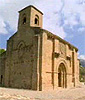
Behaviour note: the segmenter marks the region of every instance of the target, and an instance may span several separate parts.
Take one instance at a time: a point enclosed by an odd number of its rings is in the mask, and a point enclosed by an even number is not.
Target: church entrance
[[[65,66],[62,62],[59,66],[58,71],[58,86],[61,87],[66,88],[67,84],[67,81],[66,70]]]

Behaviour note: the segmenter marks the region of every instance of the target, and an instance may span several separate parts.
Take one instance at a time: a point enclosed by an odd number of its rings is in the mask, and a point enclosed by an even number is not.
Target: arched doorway
[[[64,64],[62,62],[59,66],[58,71],[58,86],[61,87],[66,88],[67,86],[67,81],[66,68]]]

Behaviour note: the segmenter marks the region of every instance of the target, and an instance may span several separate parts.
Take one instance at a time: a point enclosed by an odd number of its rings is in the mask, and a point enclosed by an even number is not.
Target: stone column
[[[34,36],[33,47],[34,45],[33,50],[34,48],[33,53],[34,61],[33,66],[32,79],[32,89],[35,90],[39,90],[39,55],[40,51],[39,53],[40,45],[40,36],[38,35],[36,35]]]
[[[77,57],[77,52],[78,51],[74,50],[74,65],[75,69],[74,67],[75,71],[75,86],[79,85],[78,84],[78,81],[79,77],[78,79],[79,75],[78,76],[79,69],[79,65]]]
[[[59,58],[54,57],[54,88],[56,89],[58,86],[58,76],[57,65],[56,60]],[[55,43],[54,48],[55,46],[54,50],[54,53],[59,53],[59,40],[55,39],[54,41]]]
[[[66,56],[70,57],[69,56],[69,48],[67,43],[66,45]]]
[[[73,63],[72,61],[73,65],[72,66],[73,70],[72,68],[73,72],[73,77],[74,87],[76,84],[76,74],[77,66],[76,68],[77,64],[77,57],[75,49],[73,49],[73,55],[72,53],[73,57]]]
[[[55,39],[55,52],[59,53],[60,52],[59,49],[59,40]]]
[[[79,83],[79,68],[80,64],[79,66],[80,62],[81,61],[77,60],[78,64],[77,65],[77,70],[78,72],[77,73],[78,77],[77,75],[78,81],[78,85]]]

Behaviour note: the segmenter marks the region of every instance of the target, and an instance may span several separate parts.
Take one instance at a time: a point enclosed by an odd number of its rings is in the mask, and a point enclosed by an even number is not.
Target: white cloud
[[[18,11],[22,9],[22,8],[27,6],[31,4],[34,5],[42,11],[44,12],[44,25],[43,25],[45,29],[49,30],[49,31],[53,32],[58,35],[62,37],[63,38],[65,37],[65,33],[63,29],[63,27],[59,27],[58,22],[59,21],[58,17],[59,17],[56,13],[57,11],[58,13],[61,8],[62,4],[63,3],[59,0],[53,0],[55,1],[51,0],[43,0],[43,3],[41,0],[37,0],[36,2],[33,0],[23,0],[25,1],[21,0],[17,1],[18,0],[1,0],[0,7],[0,15],[2,15],[4,21],[6,21],[11,27],[11,29],[16,30],[17,30],[18,18]],[[61,32],[63,33],[60,33]]]
[[[23,0],[25,1],[21,0],[0,0],[0,17],[1,15],[0,19],[0,21],[2,17],[3,18],[3,22],[5,22],[7,22],[10,26],[12,30],[17,30],[18,20],[18,11],[22,9],[22,8],[27,6],[31,4],[32,5],[34,5],[42,11],[43,11],[44,15],[44,25],[43,25],[45,29],[49,30],[49,31],[53,32],[58,35],[62,37],[63,38],[67,37],[66,36],[66,33],[64,31],[63,26],[59,26],[61,22],[60,21],[61,18],[64,17],[64,25],[68,25],[68,23],[71,27],[80,23],[80,22],[77,21],[79,20],[76,20],[77,13],[80,17],[80,20],[83,26],[84,24],[85,26],[85,3],[81,4],[80,4],[79,0],[43,0],[43,2],[40,0]],[[4,25],[1,25],[0,28],[0,33],[7,33],[6,27],[5,29],[5,23],[4,24]],[[64,16],[61,16],[61,14],[62,12]]]
[[[76,30],[80,32],[81,35],[85,30],[85,0],[42,0],[44,1],[40,0],[0,0],[0,34],[8,34],[8,31],[7,31],[5,22],[9,24],[10,26],[10,30],[12,30],[17,31],[18,19],[18,11],[19,11],[23,8],[30,5],[34,5],[36,7],[44,13],[43,26],[43,28],[48,30],[49,31],[50,31],[55,34],[63,38],[65,38],[67,36],[70,38],[72,37],[72,38],[74,37],[74,33],[71,34],[68,34],[64,32],[67,30],[64,30],[66,26],[66,29],[70,29],[68,27],[73,30],[73,28],[75,25],[79,25],[81,27],[74,30],[76,31]],[[85,58],[85,56],[81,55],[80,57]],[[66,31],[69,33],[69,30]],[[75,34],[77,34],[76,32],[75,33]]]
[[[53,27],[53,24],[52,24],[48,26],[47,25],[46,29],[51,32],[61,37],[61,38],[65,38],[66,37],[66,33],[64,31],[63,27],[61,27],[57,25]]]
[[[79,23],[81,23],[77,21],[76,18],[76,17],[80,16],[80,20],[83,26],[84,24],[85,26],[85,12],[84,14],[85,10],[85,3],[81,4],[78,2],[81,0],[64,0],[64,4],[62,12],[64,15],[66,22],[73,26],[74,25]],[[82,0],[82,2],[83,2],[83,1]],[[79,16],[76,16],[77,15]]]
[[[82,27],[77,30],[81,33],[82,32],[84,32],[85,34],[85,27]]]
[[[78,21],[76,19],[76,15],[72,15],[70,16],[64,21],[64,25],[68,25],[73,26],[78,24]]]
[[[85,55],[81,54],[78,52],[78,58],[81,59],[85,60]]]
[[[1,23],[0,28],[0,34],[7,34],[8,33],[5,27],[7,26],[5,24],[3,18],[0,17],[0,25]]]
[[[56,29],[56,35],[61,36],[59,37],[65,38],[66,37],[66,33],[64,31],[63,27],[61,27],[57,26]]]
[[[2,20],[1,17],[2,17],[4,22],[7,22],[10,26],[12,30],[17,30],[18,20],[18,11],[22,9],[24,7],[29,5],[33,2],[34,4],[34,0],[23,0],[25,1],[21,0],[0,0],[0,17],[1,15],[0,20]],[[2,33],[3,35],[2,30],[3,28],[4,30],[4,27],[5,26],[1,25],[2,27],[0,29],[0,33]],[[7,34],[7,30],[5,29],[6,31],[5,30],[4,33],[6,32],[6,34]]]
[[[85,55],[81,55],[80,54],[79,59],[81,59],[85,60]]]

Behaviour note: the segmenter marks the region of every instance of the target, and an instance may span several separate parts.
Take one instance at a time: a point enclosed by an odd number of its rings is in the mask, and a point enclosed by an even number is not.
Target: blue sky
[[[66,40],[75,46],[79,49],[79,57],[83,59],[85,59],[85,0],[42,0],[44,1],[40,0],[0,0],[0,48],[6,48],[6,40],[13,34],[17,31],[18,19],[18,15],[19,17],[18,11],[25,7],[29,5],[33,5],[39,9],[44,13],[43,24],[43,28],[48,30],[52,32],[57,35]]]

